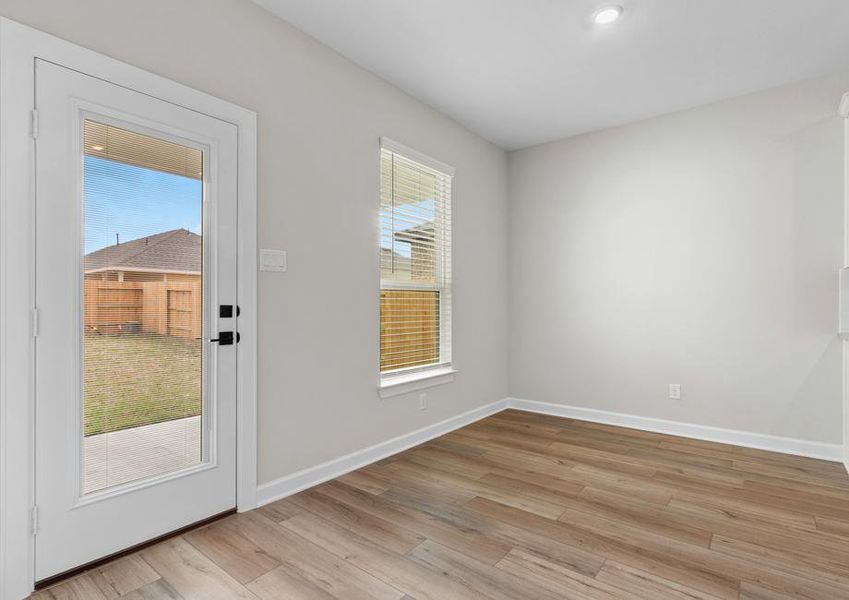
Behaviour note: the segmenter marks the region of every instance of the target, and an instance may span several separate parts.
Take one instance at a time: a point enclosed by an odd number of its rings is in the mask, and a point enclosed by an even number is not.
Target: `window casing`
[[[419,373],[426,377],[436,371],[443,372],[451,367],[451,195],[453,168],[425,156],[388,139],[382,137],[380,163],[380,260],[381,278],[380,301],[380,370],[382,382]]]

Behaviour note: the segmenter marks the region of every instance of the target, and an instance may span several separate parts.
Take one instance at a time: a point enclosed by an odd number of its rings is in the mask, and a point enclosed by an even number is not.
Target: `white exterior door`
[[[40,60],[36,62],[36,295],[37,317],[35,392],[36,402],[36,580],[43,580],[236,507],[236,341],[228,345],[227,331],[237,338],[236,267],[237,130],[234,125],[127,88]]]

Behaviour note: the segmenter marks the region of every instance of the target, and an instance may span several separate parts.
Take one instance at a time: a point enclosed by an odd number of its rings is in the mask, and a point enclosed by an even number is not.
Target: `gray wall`
[[[836,276],[843,259],[843,133],[836,105],[849,86],[848,72],[512,153],[509,160],[510,340],[510,392],[513,397],[839,444],[841,437],[841,346],[836,336]],[[683,385],[683,400],[668,400],[668,383]]]
[[[258,113],[259,245],[289,250],[289,271],[285,274],[259,274],[259,479],[262,483],[444,419],[507,396],[506,355],[506,154],[246,0],[146,0],[138,3],[107,0],[1,0],[0,14],[254,110]],[[459,372],[453,384],[429,389],[429,410],[419,412],[417,394],[383,400],[378,398],[378,137],[385,135],[457,167],[454,191],[454,361]]]

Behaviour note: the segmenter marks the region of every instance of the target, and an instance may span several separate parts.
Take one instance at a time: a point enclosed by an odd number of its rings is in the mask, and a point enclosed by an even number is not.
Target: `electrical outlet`
[[[681,384],[669,384],[669,399],[681,400]]]
[[[427,408],[427,394],[425,393],[420,393],[419,396],[419,409],[422,410],[426,410]]]

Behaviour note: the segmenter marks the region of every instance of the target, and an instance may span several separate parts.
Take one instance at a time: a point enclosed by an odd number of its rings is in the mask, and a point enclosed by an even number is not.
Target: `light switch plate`
[[[286,251],[282,250],[266,249],[260,249],[259,254],[259,271],[278,272],[285,272],[287,269],[287,256]]]

